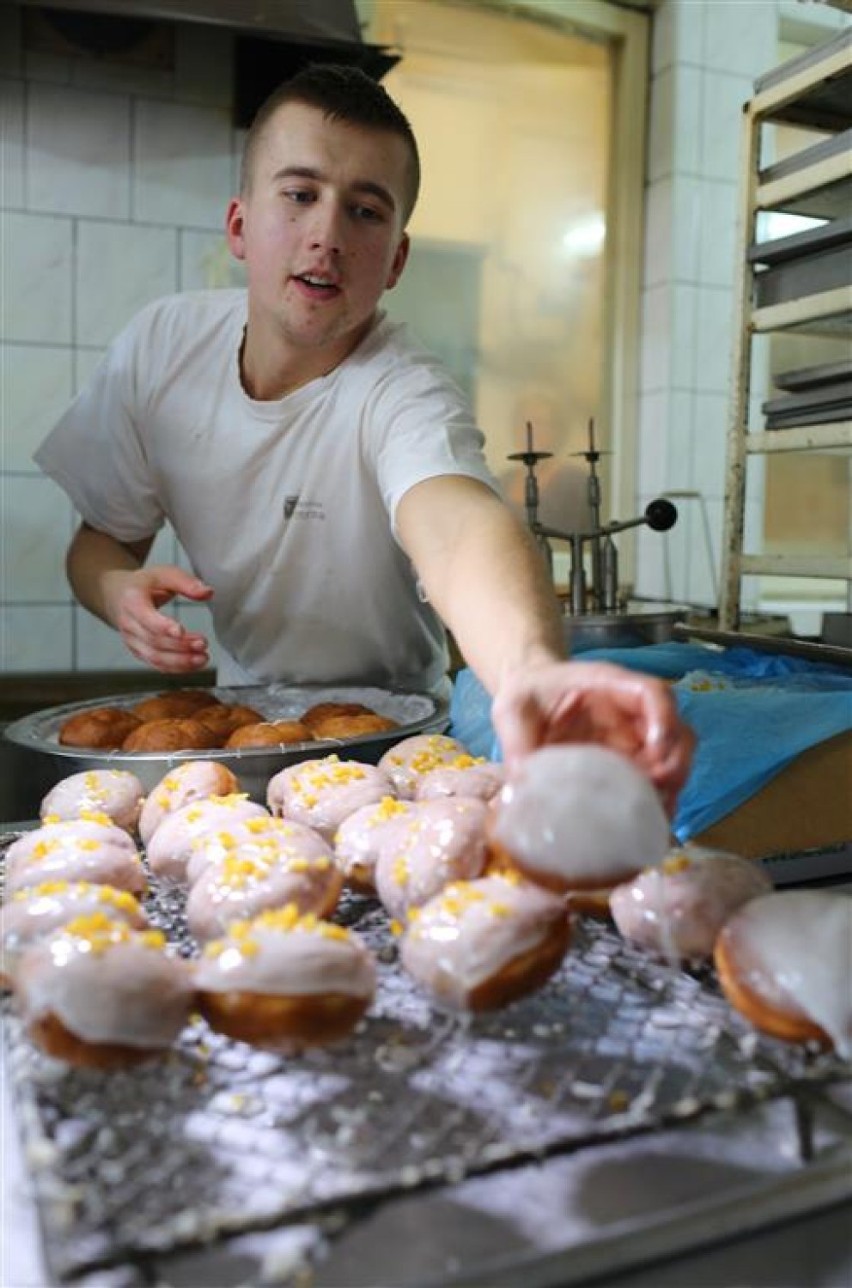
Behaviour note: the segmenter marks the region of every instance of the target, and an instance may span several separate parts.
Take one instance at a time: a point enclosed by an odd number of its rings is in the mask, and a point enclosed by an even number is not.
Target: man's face
[[[250,303],[249,318],[272,342],[281,341],[291,349],[318,351],[328,348],[330,358],[340,360],[359,339],[385,289],[394,285],[404,266],[409,243],[403,229],[408,157],[404,141],[389,133],[325,118],[321,110],[299,103],[288,103],[270,119],[259,141],[248,191],[230,204],[227,220],[228,241],[233,254],[247,264]]]

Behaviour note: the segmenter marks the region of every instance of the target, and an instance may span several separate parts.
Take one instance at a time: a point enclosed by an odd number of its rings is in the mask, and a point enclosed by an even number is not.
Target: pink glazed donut
[[[118,826],[129,832],[136,831],[144,798],[144,789],[138,777],[129,771],[114,769],[93,769],[65,777],[52,787],[42,800],[39,811],[41,821],[76,818],[86,813],[99,812],[105,814]]]
[[[6,858],[5,877],[5,898],[24,888],[53,880],[82,881],[110,885],[140,896],[146,893],[147,883],[143,866],[130,835],[111,821],[107,815],[93,812],[84,814],[78,818],[47,823],[23,836],[9,847]]]
[[[380,900],[391,917],[404,920],[410,908],[424,904],[452,881],[468,880],[482,876],[488,860],[489,850],[486,834],[487,805],[483,800],[454,797],[414,802],[397,831],[385,834],[379,843],[375,874],[376,887]]]
[[[343,820],[365,805],[379,803],[384,796],[394,795],[390,781],[384,772],[375,766],[352,760],[340,760],[335,753],[324,757],[308,760],[286,767],[270,780],[267,791],[267,802],[272,813],[313,828],[330,843]]]

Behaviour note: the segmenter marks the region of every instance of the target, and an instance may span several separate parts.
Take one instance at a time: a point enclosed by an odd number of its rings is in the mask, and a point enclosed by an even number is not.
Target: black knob
[[[652,530],[659,531],[665,531],[673,527],[677,520],[678,514],[677,508],[669,501],[663,498],[658,498],[648,504],[645,511],[645,521]]]

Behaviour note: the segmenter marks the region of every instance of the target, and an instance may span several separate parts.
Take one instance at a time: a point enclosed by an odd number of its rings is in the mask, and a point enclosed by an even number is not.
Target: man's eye
[[[374,208],[362,205],[356,205],[352,207],[352,212],[355,218],[366,221],[382,221],[382,214]]]
[[[288,200],[298,204],[309,204],[314,198],[314,194],[308,190],[300,189],[290,189],[284,191],[284,195]]]

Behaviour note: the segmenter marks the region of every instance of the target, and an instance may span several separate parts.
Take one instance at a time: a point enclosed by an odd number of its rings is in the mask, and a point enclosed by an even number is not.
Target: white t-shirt
[[[498,490],[481,453],[483,441],[466,399],[435,358],[415,345],[404,330],[380,314],[367,337],[335,370],[274,402],[253,401],[240,384],[238,358],[248,308],[244,291],[215,290],[169,297],[146,307],[117,338],[93,376],[35,454],[37,464],[62,487],[86,523],[127,543],[149,537],[169,520],[196,574],[215,590],[210,606],[223,657],[218,680],[224,684],[263,682],[375,684],[387,688],[436,689],[447,670],[446,640],[440,620],[420,596],[412,566],[393,535],[395,508],[406,490],[431,476],[466,475]]]

